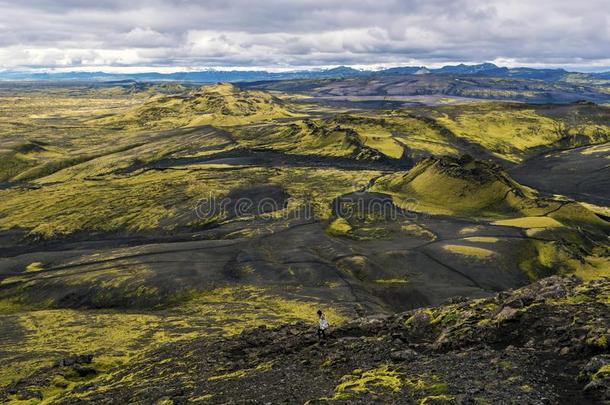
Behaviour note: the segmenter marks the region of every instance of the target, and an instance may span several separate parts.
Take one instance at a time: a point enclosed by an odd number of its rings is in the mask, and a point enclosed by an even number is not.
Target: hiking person
[[[317,314],[319,318],[318,332],[317,330],[318,339],[326,339],[326,329],[328,329],[329,325],[329,324],[324,313],[320,310],[319,311],[318,309]]]

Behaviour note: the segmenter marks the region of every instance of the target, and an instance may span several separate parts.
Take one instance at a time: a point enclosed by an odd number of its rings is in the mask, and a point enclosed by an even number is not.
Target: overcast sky
[[[600,69],[610,67],[610,0],[251,0],[158,0],[154,1],[132,0],[0,0],[0,68],[59,68],[101,70],[173,70],[218,67],[297,68],[341,65],[366,66],[425,65],[432,67],[455,62],[475,63],[489,61],[502,65],[561,66],[576,69]]]

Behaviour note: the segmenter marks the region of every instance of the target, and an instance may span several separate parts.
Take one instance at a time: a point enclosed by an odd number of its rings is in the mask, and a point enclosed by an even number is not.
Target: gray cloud
[[[65,67],[70,68],[121,66],[171,66],[201,68],[219,66],[287,67],[324,65],[423,64],[494,61],[504,64],[599,66],[610,66],[610,14],[606,0],[448,0],[214,0],[202,1],[180,0],[96,0],[68,0],[62,1],[34,0],[0,1],[0,68],[36,67],[43,68]]]

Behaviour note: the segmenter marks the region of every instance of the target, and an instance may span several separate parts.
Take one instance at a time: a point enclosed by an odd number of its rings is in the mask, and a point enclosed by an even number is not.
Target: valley
[[[450,84],[453,76],[390,75],[380,78],[305,79],[237,84],[124,83],[3,84],[0,89],[0,399],[17,403],[82,403],[92,399],[112,404],[112,394],[124,401],[145,397],[152,402],[165,400],[169,391],[178,403],[228,400],[226,392],[244,377],[254,386],[272,381],[257,375],[284,371],[293,380],[311,367],[329,367],[329,375],[320,375],[318,389],[302,389],[296,397],[279,391],[277,401],[396,399],[392,394],[410,386],[414,400],[453,398],[464,386],[433,387],[449,376],[434,377],[425,360],[417,365],[426,382],[403,378],[405,370],[382,365],[391,358],[387,346],[380,346],[379,357],[363,355],[338,367],[310,353],[318,309],[322,308],[337,329],[337,350],[349,351],[349,345],[377,351],[373,335],[392,346],[402,336],[441,365],[441,336],[470,348],[465,324],[478,324],[488,343],[479,360],[486,363],[509,345],[489,323],[510,334],[513,328],[498,317],[508,293],[552,278],[562,294],[537,297],[540,306],[520,305],[521,317],[551,316],[542,326],[572,327],[554,319],[554,307],[587,320],[576,338],[589,343],[567,345],[582,367],[586,354],[608,353],[608,343],[590,343],[608,336],[607,293],[610,271],[610,108],[606,89],[540,83],[538,88],[514,89],[508,78],[469,78],[473,83]],[[581,392],[557,393],[562,379],[540,385],[541,394],[523,389],[524,401],[543,401],[542,397],[582,399]],[[261,347],[275,344],[256,333],[275,335],[302,370],[287,369]],[[155,378],[152,365],[182,381],[182,392],[173,385],[157,392],[141,383]],[[218,349],[224,355],[222,362],[193,375],[185,363],[205,359]],[[367,368],[383,375],[376,389],[347,389],[336,379],[367,385]],[[527,368],[526,378],[537,378],[521,346],[506,359]],[[404,321],[426,311],[429,319],[418,331]],[[381,319],[377,324],[349,328],[361,317]],[[498,399],[498,394],[475,391],[485,404]],[[552,344],[537,341],[545,355],[552,356]],[[498,366],[497,378],[508,378],[508,367]],[[538,330],[520,340],[544,338]],[[253,388],[245,395],[254,400],[258,392]],[[536,383],[517,381],[515,388]]]

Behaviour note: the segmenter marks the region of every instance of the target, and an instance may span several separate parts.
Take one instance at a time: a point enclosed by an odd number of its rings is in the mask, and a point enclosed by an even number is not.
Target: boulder
[[[395,351],[390,353],[390,357],[392,360],[397,362],[410,361],[414,359],[418,356],[417,352],[411,349],[405,349],[403,350]]]
[[[518,310],[512,307],[504,307],[495,317],[499,322],[512,320],[517,318],[519,314]]]

